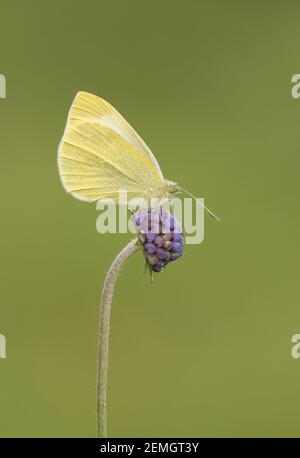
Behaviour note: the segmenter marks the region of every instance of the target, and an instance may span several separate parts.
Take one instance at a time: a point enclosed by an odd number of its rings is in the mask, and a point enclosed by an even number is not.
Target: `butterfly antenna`
[[[218,221],[222,220],[214,213],[208,208],[197,198],[192,194],[190,192],[183,188],[178,186],[178,189],[182,190],[184,192],[194,199],[211,217],[217,221]]]

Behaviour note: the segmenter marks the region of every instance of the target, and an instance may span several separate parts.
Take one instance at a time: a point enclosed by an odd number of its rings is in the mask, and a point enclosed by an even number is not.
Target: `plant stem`
[[[110,325],[110,316],[111,304],[115,285],[119,274],[126,260],[139,249],[139,246],[136,239],[128,244],[116,257],[106,275],[102,292],[102,296],[100,310],[98,338],[98,358],[96,391],[96,418],[97,438],[103,438],[107,437],[106,403],[107,382],[108,364],[109,331]]]

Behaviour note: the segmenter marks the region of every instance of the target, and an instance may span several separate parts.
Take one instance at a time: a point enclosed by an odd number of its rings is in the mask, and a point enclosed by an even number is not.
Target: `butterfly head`
[[[177,183],[164,179],[166,180],[164,180],[166,192],[166,197],[171,198],[181,193],[181,189],[179,188]]]

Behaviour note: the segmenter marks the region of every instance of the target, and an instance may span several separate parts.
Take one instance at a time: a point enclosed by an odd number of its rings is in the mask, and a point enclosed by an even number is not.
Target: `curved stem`
[[[102,297],[100,311],[98,338],[98,355],[96,404],[96,417],[97,437],[103,438],[107,437],[106,404],[107,378],[108,366],[108,351],[109,337],[110,315],[111,305],[115,284],[119,274],[126,260],[139,249],[139,246],[136,239],[128,244],[116,257],[106,275],[102,292]]]

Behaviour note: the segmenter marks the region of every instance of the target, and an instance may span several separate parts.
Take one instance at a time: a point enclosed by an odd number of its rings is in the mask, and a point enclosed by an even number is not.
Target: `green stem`
[[[96,417],[97,437],[102,438],[108,437],[107,436],[106,403],[107,384],[108,362],[109,333],[110,323],[110,316],[111,304],[115,285],[119,274],[126,260],[139,249],[139,246],[136,239],[128,244],[116,257],[106,275],[102,292],[102,297],[100,309],[98,340],[98,356],[97,377],[96,408]]]

